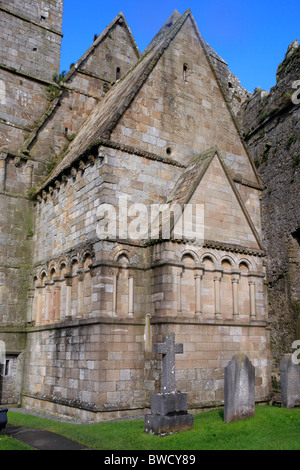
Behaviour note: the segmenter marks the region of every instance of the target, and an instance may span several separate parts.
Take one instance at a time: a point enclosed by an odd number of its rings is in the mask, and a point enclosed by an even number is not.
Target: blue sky
[[[190,8],[197,23],[202,36],[228,64],[230,70],[241,80],[241,85],[251,92],[257,87],[268,90],[276,84],[276,71],[279,64],[284,58],[288,46],[296,38],[300,41],[300,0],[157,0],[146,1],[128,0],[124,1],[118,0],[111,1],[105,0],[64,0],[63,38],[62,43],[61,70],[69,70],[70,64],[76,62],[92,43],[95,34],[99,35],[121,10],[123,12],[140,50],[142,52],[173,11],[177,9],[181,14]]]

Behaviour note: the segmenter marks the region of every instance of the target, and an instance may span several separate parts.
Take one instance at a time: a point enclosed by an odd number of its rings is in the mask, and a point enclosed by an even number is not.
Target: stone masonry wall
[[[18,74],[6,69],[0,68],[0,84],[1,88],[0,99],[1,103],[0,122],[2,133],[0,130],[0,148],[8,150],[12,152],[17,152],[24,139],[29,133],[35,125],[35,121],[41,117],[48,104],[48,100],[47,85]]]
[[[45,160],[50,161],[50,165],[61,159],[63,154],[87,117],[108,91],[115,82],[117,70],[120,78],[136,63],[139,53],[124,22],[123,17],[119,15],[105,34],[100,35],[89,49],[77,63],[72,65],[64,80],[60,82],[60,86],[47,88],[50,102],[45,112],[44,118],[32,134],[24,146],[30,153],[32,157],[37,157],[42,154]]]
[[[1,1],[0,6],[1,10],[0,23],[1,38],[0,63],[6,66],[39,78],[51,81],[54,74],[59,72],[61,39],[62,11],[62,0],[58,0],[50,3],[27,1],[22,4],[13,1],[13,5],[7,5],[7,2]],[[28,18],[25,13],[30,13]],[[9,7],[14,7],[14,11]]]
[[[300,115],[296,89],[292,84],[299,79],[300,57],[300,49],[296,41],[290,46],[283,62],[279,65],[277,73],[277,84],[268,92],[257,90],[253,97],[245,104],[239,117],[246,141],[265,186],[262,201],[262,225],[263,241],[267,256],[269,304],[269,320],[271,324],[271,338],[273,369],[278,368],[281,357],[285,353],[291,353],[292,342],[300,336],[297,330],[297,319],[299,319],[300,292],[299,288],[300,256],[299,232],[300,222],[299,202],[300,180],[300,130],[299,123]],[[296,101],[292,101],[294,92]]]
[[[125,144],[164,156],[168,156],[182,163],[187,163],[190,158],[202,152],[212,146],[217,146],[229,167],[232,167],[231,156],[236,162],[241,161],[241,166],[238,170],[242,174],[248,173],[247,158],[227,107],[220,91],[215,77],[208,64],[193,26],[188,18],[169,48],[165,52],[144,86],[137,96],[133,105],[124,115],[112,133],[112,139]],[[183,75],[183,65],[187,64],[186,79]],[[215,122],[216,115],[218,123]]]

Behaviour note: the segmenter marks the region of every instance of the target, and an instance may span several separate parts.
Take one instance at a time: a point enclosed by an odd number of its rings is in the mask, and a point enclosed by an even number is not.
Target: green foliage
[[[11,450],[9,451],[18,450],[36,450],[22,442],[12,438],[8,436],[1,436],[0,434],[0,450]]]
[[[58,421],[53,421],[19,413],[8,412],[8,421],[13,424],[46,429],[64,436],[94,449],[105,450],[235,450],[300,450],[300,408],[291,410],[283,408],[267,406],[257,406],[254,417],[230,423],[223,423],[223,411],[214,411],[195,415],[194,429],[162,438],[144,433],[144,420],[126,420],[118,422],[102,423],[87,425],[65,423]]]
[[[46,167],[46,170],[48,176],[58,164],[62,160],[63,156],[61,153],[60,155],[56,155],[50,159]]]
[[[35,196],[37,189],[37,187],[34,187],[30,188],[27,192],[27,196],[31,199]]]
[[[261,159],[257,158],[254,160],[254,164],[256,168],[259,168],[260,164],[260,160]]]
[[[266,149],[265,150],[262,155],[261,163],[263,163],[267,162],[269,155],[269,151],[270,149],[268,148]]]
[[[46,88],[47,96],[47,97],[49,101],[53,101],[59,94],[60,92],[60,88],[56,86],[51,84]]]
[[[52,77],[53,81],[58,84],[60,84],[63,80],[64,82],[65,74],[66,76],[66,71],[62,71],[60,74],[56,74],[56,72]]]
[[[288,138],[288,139],[286,143],[286,149],[289,150],[292,145],[296,142],[298,138],[297,135],[293,134]]]
[[[293,168],[295,169],[300,163],[300,154],[298,154],[294,156],[293,161]]]
[[[76,133],[74,133],[70,135],[66,135],[66,137],[70,142],[74,140],[76,136]]]

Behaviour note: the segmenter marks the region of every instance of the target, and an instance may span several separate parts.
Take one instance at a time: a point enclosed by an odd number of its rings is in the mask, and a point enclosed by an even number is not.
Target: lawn
[[[11,438],[7,436],[3,435],[0,434],[0,450],[7,450],[11,451],[16,450],[32,450],[31,447],[17,440]]]
[[[300,408],[290,410],[278,407],[262,406],[257,406],[254,417],[232,423],[223,423],[223,411],[214,411],[195,415],[195,424],[193,430],[169,436],[161,437],[150,435],[144,432],[144,420],[126,420],[117,422],[83,425],[66,423],[8,411],[8,421],[12,424],[45,429],[62,435],[94,449],[103,450],[300,450]],[[0,449],[6,449],[5,445],[10,446],[16,445],[14,440],[3,437],[0,441]]]

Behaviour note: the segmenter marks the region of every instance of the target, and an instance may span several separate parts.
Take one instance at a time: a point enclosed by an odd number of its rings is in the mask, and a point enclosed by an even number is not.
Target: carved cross
[[[165,343],[155,344],[154,347],[154,354],[163,354],[162,369],[162,393],[171,392],[176,392],[175,375],[175,354],[183,354],[183,344],[175,344],[175,336],[176,335],[172,334],[166,337]]]

